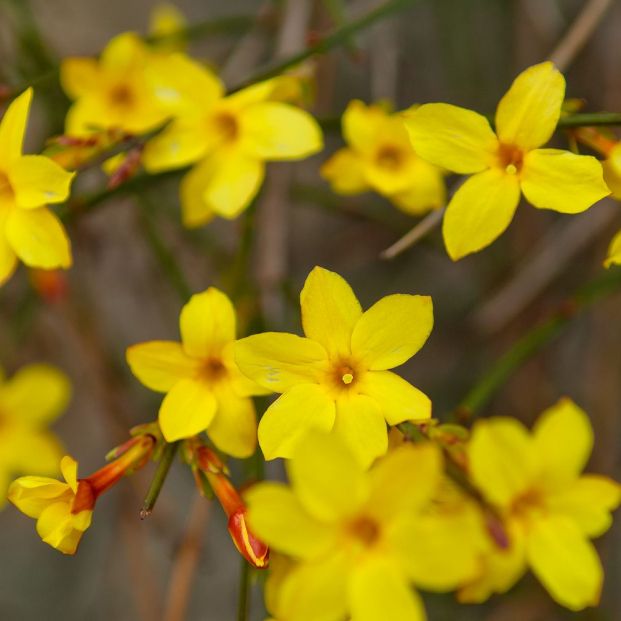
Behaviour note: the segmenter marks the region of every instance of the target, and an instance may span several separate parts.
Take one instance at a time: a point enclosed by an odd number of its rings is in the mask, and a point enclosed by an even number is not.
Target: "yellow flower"
[[[161,107],[146,76],[146,69],[152,57],[147,45],[134,33],[124,33],[113,38],[102,52],[100,59],[74,57],[63,60],[61,66],[61,83],[68,96],[75,101],[68,113],[66,120],[66,132],[71,135],[80,136],[107,129],[117,129],[132,133],[141,134],[155,128],[167,118],[168,112]]]
[[[604,178],[608,186],[611,191],[611,195],[614,199],[621,200],[621,142],[616,142],[605,139],[599,139],[606,145],[606,158],[602,163],[604,174]],[[593,145],[595,149],[598,145]]]
[[[488,246],[509,226],[519,202],[521,192],[534,207],[566,213],[577,213],[585,210],[610,192],[603,180],[601,164],[594,157],[578,155],[563,150],[539,148],[550,139],[558,122],[565,91],[565,81],[561,73],[549,61],[529,68],[519,75],[498,105],[495,121],[497,133],[492,130],[486,118],[472,111],[447,104],[425,104],[406,117],[406,126],[418,154],[430,162],[460,174],[472,175],[457,191],[448,206],[443,225],[443,234],[448,253],[454,261]]]
[[[342,118],[344,136],[349,146],[338,151],[322,166],[321,173],[331,184],[335,192],[347,195],[373,190],[385,196],[406,213],[418,215],[443,205],[445,198],[445,187],[442,173],[437,167],[418,157],[407,134],[401,113],[390,113],[381,105],[366,106],[362,101],[354,100],[348,106]]]
[[[168,3],[160,3],[155,6],[150,15],[150,26],[149,30],[152,35],[158,38],[153,45],[157,52],[163,53],[184,52],[187,46],[187,42],[183,32],[187,25],[187,21],[184,15],[175,5]]]
[[[90,526],[95,499],[90,492],[89,484],[77,480],[77,462],[69,456],[64,456],[61,461],[60,467],[66,483],[44,477],[26,476],[14,481],[9,488],[9,499],[20,511],[37,520],[37,532],[43,541],[65,554],[75,554],[77,547],[84,532]]]
[[[181,343],[169,341],[154,341],[132,346],[127,351],[127,360],[135,376],[148,388],[166,394],[159,411],[159,422],[163,435],[168,442],[190,437],[206,430],[210,438],[221,451],[236,457],[249,457],[256,447],[256,417],[251,395],[265,394],[265,391],[242,375],[232,357],[236,334],[236,321],[234,308],[226,295],[213,287],[202,293],[194,295],[182,310],[180,318]]]
[[[287,103],[275,100],[279,95],[281,80],[276,79],[251,86],[224,98],[224,86],[212,72],[186,57],[179,54],[160,59],[152,74],[158,96],[177,118],[159,135],[147,143],[142,162],[150,173],[198,163],[182,182],[181,189],[182,216],[185,226],[194,227],[204,224],[216,215],[231,219],[237,217],[250,203],[262,184],[265,172],[265,162],[302,159],[322,149],[321,129],[310,114]]]
[[[66,171],[47,157],[35,155],[22,155],[22,147],[33,90],[29,88],[11,103],[0,123],[0,285],[10,278],[16,267],[18,258],[28,266],[48,269],[69,267],[71,263],[70,245],[65,230],[57,217],[44,205],[63,202],[68,196],[73,174]]]
[[[431,402],[427,396],[396,374],[388,370],[404,363],[420,349],[430,334],[434,322],[431,297],[399,294],[384,297],[364,313],[352,289],[339,274],[317,267],[309,274],[301,294],[302,325],[307,338],[285,333],[267,333],[251,336],[236,342],[235,356],[241,372],[267,389],[283,394],[267,409],[259,424],[259,442],[266,459],[291,456],[297,442],[311,429],[333,432],[342,438],[362,463],[367,465],[376,457],[385,453],[388,445],[386,423],[393,425],[409,420],[430,418]]]
[[[607,257],[604,263],[604,267],[609,267],[614,264],[621,265],[621,231],[619,231],[613,238],[609,246],[608,251]]]
[[[69,382],[65,375],[53,367],[41,364],[34,364],[21,368],[11,379],[5,380],[0,371],[0,507],[4,504],[9,481],[15,474],[29,472],[44,475],[56,475],[63,448],[56,437],[46,427],[63,412],[69,400],[71,390]]]
[[[621,486],[602,475],[580,475],[592,451],[593,435],[589,420],[585,413],[567,398],[543,413],[530,436],[520,421],[508,418],[495,418],[475,423],[469,450],[471,476],[476,485],[504,517],[511,540],[511,553],[504,558],[514,582],[527,563],[555,600],[574,611],[598,604],[603,578],[603,571],[595,549],[588,539],[602,535],[612,525],[610,512],[621,502]],[[506,590],[513,582],[509,580],[502,585],[487,585],[486,590]],[[496,559],[492,559],[490,570],[494,572]]]
[[[476,561],[472,556],[460,554],[463,533],[454,528],[446,528],[442,520],[430,520],[426,513],[441,478],[442,464],[440,452],[434,444],[406,445],[391,452],[367,472],[337,437],[310,433],[286,465],[291,487],[275,482],[260,483],[246,493],[249,523],[256,533],[274,549],[293,558],[297,564],[277,585],[276,601],[269,605],[286,621],[340,621],[349,615],[357,621],[374,621],[381,619],[416,621],[426,618],[419,595],[410,588],[411,584],[433,591],[445,591],[453,588],[476,570]]]

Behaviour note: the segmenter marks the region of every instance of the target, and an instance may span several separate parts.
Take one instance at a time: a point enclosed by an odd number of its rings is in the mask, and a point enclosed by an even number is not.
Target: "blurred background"
[[[57,365],[69,375],[75,388],[70,408],[53,428],[85,473],[99,468],[108,449],[124,439],[128,427],[155,419],[160,398],[129,376],[123,350],[135,342],[178,337],[179,278],[185,279],[195,293],[215,284],[234,297],[240,309],[242,331],[253,329],[259,310],[263,328],[300,332],[298,294],[309,269],[318,264],[342,273],[366,305],[391,292],[432,294],[437,322],[427,344],[402,373],[434,399],[434,415],[445,420],[467,393],[514,342],[559,309],[584,284],[601,276],[607,244],[621,224],[618,204],[606,200],[580,216],[568,217],[522,205],[511,228],[491,247],[454,265],[446,255],[438,229],[391,261],[381,259],[379,254],[417,222],[374,194],[345,198],[334,195],[318,173],[319,166],[342,142],[336,120],[350,99],[392,100],[399,109],[417,102],[446,101],[490,114],[518,71],[549,56],[587,2],[578,0],[420,0],[349,39],[344,46],[312,62],[316,75],[314,114],[327,120],[326,151],[304,162],[272,165],[255,209],[233,223],[219,220],[193,232],[180,225],[177,191],[180,173],[87,203],[68,222],[76,263],[68,275],[69,292],[60,303],[47,303],[34,294],[24,267],[0,292],[0,363],[9,374],[28,362],[43,361]],[[218,621],[234,618],[240,565],[219,507],[197,500],[189,469],[175,465],[152,517],[141,522],[137,514],[154,468],[149,467],[102,499],[76,558],[63,557],[36,538],[33,522],[9,506],[0,513],[0,620],[5,621],[152,621]],[[621,296],[617,289],[566,323],[562,331],[516,370],[481,412],[515,416],[528,423],[563,394],[572,397],[591,415],[597,442],[589,468],[621,479]],[[72,55],[96,55],[115,34],[129,30],[147,34],[152,0],[0,0],[0,84],[36,86],[27,151],[40,151],[46,138],[60,133],[68,104],[54,76],[60,58]],[[230,87],[239,84],[264,64],[298,51],[340,25],[383,3],[378,0],[179,0],[175,3],[191,24],[213,20],[221,26],[197,30],[190,43],[190,53],[216,67]],[[600,608],[576,614],[558,608],[530,576],[508,594],[480,606],[458,607],[450,596],[427,598],[430,620],[522,621],[574,619],[613,621],[621,618],[621,528],[619,524],[597,543],[606,568],[606,584]],[[586,43],[567,62],[568,96],[586,99],[586,111],[621,110],[621,2],[613,0]],[[77,180],[72,201],[95,195],[106,185],[102,174],[93,170]],[[197,563],[186,616],[176,614],[193,564]],[[252,619],[264,619],[260,593],[254,589]],[[267,476],[279,476],[282,466],[270,463]],[[181,275],[164,259],[173,255]]]

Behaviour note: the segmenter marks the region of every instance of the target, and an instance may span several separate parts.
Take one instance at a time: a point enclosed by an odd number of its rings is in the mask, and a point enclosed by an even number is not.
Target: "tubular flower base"
[[[42,540],[65,554],[75,554],[83,534],[91,524],[92,514],[97,498],[117,482],[122,477],[143,466],[148,460],[157,442],[153,436],[144,435],[132,439],[112,452],[117,459],[84,479],[77,479],[77,462],[69,456],[62,457],[60,468],[66,483],[45,477],[25,476],[14,481],[9,488],[8,499],[24,514],[37,520],[37,531]]]

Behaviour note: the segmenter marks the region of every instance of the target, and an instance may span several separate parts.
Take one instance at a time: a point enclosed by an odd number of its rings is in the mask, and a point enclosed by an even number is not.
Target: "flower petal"
[[[401,365],[413,356],[425,344],[433,325],[433,310],[432,301],[429,296],[396,294],[383,297],[362,315],[355,325],[351,339],[352,354],[356,360],[362,360],[365,366],[372,370],[384,370]]]
[[[375,458],[386,453],[388,446],[388,437],[386,423],[378,405],[374,400],[364,395],[348,395],[338,399],[336,418],[334,425],[334,433],[343,440],[363,467],[368,467]]]
[[[61,460],[60,465],[61,472],[65,480],[75,495],[77,493],[78,485],[77,475],[78,471],[78,462],[69,455],[65,455]]]
[[[333,191],[343,195],[350,195],[361,193],[367,191],[369,187],[364,175],[363,162],[353,149],[343,148],[337,151],[322,165],[320,170],[321,176],[329,182]]]
[[[486,118],[476,112],[452,105],[441,103],[424,104],[411,112],[404,114],[405,124],[410,136],[414,149],[419,156],[435,165],[460,174],[468,174],[480,172],[488,168],[493,161],[498,147],[498,141]]]
[[[314,430],[329,432],[334,425],[335,417],[335,405],[322,388],[316,384],[304,383],[292,387],[268,407],[259,424],[258,435],[260,446],[267,460],[279,457],[291,458],[299,442],[309,431]]]
[[[502,143],[519,147],[528,150],[541,146],[549,140],[555,129],[559,119],[565,92],[565,79],[551,62],[544,62],[528,68],[517,77],[498,105],[495,119],[498,136]]]
[[[305,383],[316,384],[319,376],[325,370],[327,363],[326,352],[320,344],[309,339],[286,333],[268,332],[240,339],[234,343],[235,359],[239,368],[246,376],[262,386],[276,392],[283,392],[298,384]]]
[[[29,88],[11,102],[0,122],[0,165],[6,167],[12,161],[21,156],[23,143],[33,92],[33,88]]]
[[[11,425],[8,431],[3,432],[3,444],[6,440],[7,447],[3,449],[2,462],[14,472],[27,472],[35,474],[52,476],[58,473],[60,460],[64,454],[64,450],[58,439],[53,433],[46,431],[35,431],[27,426],[17,425]]]
[[[9,172],[10,181],[14,191],[16,201],[19,207],[31,209],[51,203],[57,203],[65,201],[69,197],[71,183],[75,173],[67,172],[47,156],[27,155],[19,158],[12,163]]]
[[[13,274],[17,266],[17,256],[9,244],[4,234],[4,223],[8,215],[8,211],[4,217],[0,211],[0,286],[6,282]]]
[[[380,619],[388,621],[425,621],[426,617],[422,602],[417,593],[410,588],[407,578],[397,569],[396,565],[381,558],[375,558],[367,561],[355,569],[351,578],[349,592],[351,616],[351,621],[376,621]]]
[[[194,377],[199,369],[199,361],[191,358],[185,353],[180,343],[169,341],[153,341],[134,345],[126,350],[126,358],[132,372],[139,380],[143,384],[152,390],[159,392],[168,392],[182,378]]]
[[[251,487],[244,494],[244,499],[248,506],[248,519],[250,527],[257,536],[278,551],[299,559],[315,558],[326,552],[334,543],[335,530],[322,523],[308,513],[294,493],[282,483],[266,482]]]
[[[100,59],[100,64],[105,71],[114,74],[119,74],[127,72],[133,69],[141,69],[147,54],[147,49],[145,44],[139,36],[132,32],[127,32],[114,36],[108,43],[102,53]]]
[[[370,397],[376,401],[389,425],[396,425],[407,420],[419,420],[431,418],[432,405],[431,400],[424,393],[399,376],[389,371],[375,371],[366,373],[360,387],[360,392]]]
[[[97,60],[93,58],[79,57],[69,57],[63,59],[60,68],[60,79],[61,85],[66,94],[72,99],[77,99],[92,92],[98,88],[100,76]]]
[[[565,398],[541,414],[533,429],[534,448],[538,455],[538,460],[542,468],[542,482],[551,489],[556,489],[577,479],[584,468],[590,456],[593,446],[593,431],[588,417],[585,412],[569,399]]]
[[[562,605],[572,610],[580,610],[588,606],[596,606],[599,601],[603,580],[603,572],[600,561],[594,547],[571,521],[559,516],[540,517],[534,522],[527,538],[527,553],[529,562],[534,573],[555,600]]]
[[[203,191],[211,176],[211,163],[208,161],[193,167],[182,179],[179,186],[182,219],[183,225],[188,228],[196,228],[206,224],[216,216],[212,207],[206,203],[203,197]]]
[[[235,340],[236,332],[236,321],[235,310],[229,298],[223,292],[211,286],[204,292],[193,295],[188,303],[183,307],[180,317],[180,329],[184,351],[190,356],[202,358],[220,354],[225,345]]]
[[[163,435],[168,443],[195,435],[207,429],[216,414],[217,406],[217,401],[209,385],[202,381],[190,379],[181,379],[169,392],[162,403],[159,413],[159,424]]]
[[[285,103],[277,102],[266,102],[249,106],[240,117],[242,148],[252,157],[267,160],[288,160],[305,158],[321,150],[323,146],[323,139],[320,127],[311,115],[307,112]]]
[[[409,188],[390,197],[392,202],[401,210],[412,215],[421,215],[433,209],[443,206],[446,200],[446,190],[443,173],[437,167],[418,158],[410,169],[412,173]]]
[[[594,157],[574,154],[570,152],[556,149],[537,149],[526,154],[521,175],[521,188],[527,200],[537,208],[554,210],[563,213],[580,213],[611,193],[604,181],[601,163]]]
[[[370,105],[368,106],[358,99],[350,101],[342,118],[342,127],[343,135],[348,144],[360,153],[369,154],[373,152],[377,145],[379,139],[380,139],[388,117],[387,112],[378,105]]]
[[[209,426],[207,432],[211,440],[220,451],[237,458],[246,458],[251,456],[255,451],[257,440],[257,424],[255,410],[253,402],[249,397],[239,397],[231,390],[218,390],[217,395],[218,407],[215,417]]]
[[[536,456],[531,438],[523,425],[515,419],[504,417],[497,417],[478,421],[474,427],[468,450],[472,480],[490,501],[502,507],[509,506],[514,499],[527,489],[535,477],[536,467]]]
[[[516,176],[505,174],[496,168],[470,177],[457,191],[448,205],[443,224],[443,235],[448,253],[453,260],[457,260],[467,255],[480,250],[490,244],[504,232],[512,220],[520,198],[520,187]]]
[[[621,230],[614,236],[609,246],[606,260],[604,261],[604,265],[607,269],[612,265],[621,265]],[[0,277],[0,284],[1,282],[1,275]]]
[[[23,513],[32,518],[38,518],[42,511],[48,506],[64,496],[70,496],[71,492],[70,487],[66,484],[51,478],[36,476],[25,476],[17,479],[10,484],[8,494],[8,499]]]
[[[27,210],[17,208],[12,210],[7,220],[6,227],[6,236],[15,253],[27,266],[47,269],[62,268],[67,268],[72,264],[70,243],[64,228],[56,216],[45,207]]]
[[[183,167],[194,163],[207,155],[208,142],[201,140],[198,133],[197,124],[192,118],[188,119],[182,117],[171,122],[166,129],[148,141],[144,150],[141,160],[147,172],[152,173]]]
[[[300,295],[303,330],[307,337],[323,345],[331,356],[337,355],[348,356],[350,352],[352,332],[356,323],[363,313],[359,302],[349,284],[338,274],[317,266],[309,274]]]

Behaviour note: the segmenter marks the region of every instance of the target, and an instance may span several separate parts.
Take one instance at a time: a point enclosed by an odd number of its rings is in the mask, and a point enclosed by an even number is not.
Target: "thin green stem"
[[[247,621],[249,612],[250,572],[250,565],[242,556],[241,560],[241,564],[239,584],[238,603],[237,621]]]
[[[162,452],[160,460],[157,466],[156,471],[146,494],[140,514],[141,520],[151,515],[169,471],[175,456],[179,447],[179,442],[167,443]]]
[[[558,128],[586,127],[591,126],[617,126],[621,125],[621,113],[596,112],[598,113],[581,113],[573,114],[561,117],[557,125]]]
[[[571,297],[547,320],[530,330],[503,354],[492,367],[475,385],[466,396],[454,413],[458,419],[467,419],[476,415],[505,383],[512,373],[557,336],[565,326],[596,302],[619,290],[621,286],[621,268],[614,268],[580,289]]]

